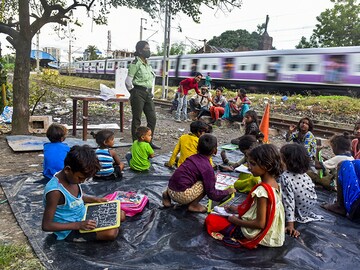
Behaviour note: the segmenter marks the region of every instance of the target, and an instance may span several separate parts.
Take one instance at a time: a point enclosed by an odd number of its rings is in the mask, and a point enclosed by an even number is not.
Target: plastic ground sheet
[[[41,223],[43,211],[42,199],[44,183],[40,174],[16,175],[0,179],[1,184],[5,192],[15,216],[35,252],[47,269],[209,269],[247,269],[251,268],[292,269],[358,269],[360,262],[360,224],[352,222],[347,219],[328,212],[319,207],[321,203],[333,200],[335,194],[318,189],[318,204],[316,212],[324,216],[325,220],[296,226],[301,233],[299,240],[286,236],[284,247],[276,248],[259,247],[255,250],[237,249],[226,246],[207,235],[204,226],[205,214],[190,213],[183,207],[162,209],[161,195],[166,186],[172,171],[164,167],[163,163],[168,160],[169,156],[156,156],[153,161],[153,167],[148,173],[135,173],[126,168],[123,180],[102,182],[88,181],[82,185],[84,192],[91,195],[104,196],[117,190],[134,191],[146,194],[149,198],[149,202],[142,213],[128,218],[122,223],[119,235],[115,241],[98,243],[68,243],[64,241],[56,241],[49,233],[41,231]],[[205,198],[202,203],[207,204]],[[215,162],[220,160],[217,156]]]

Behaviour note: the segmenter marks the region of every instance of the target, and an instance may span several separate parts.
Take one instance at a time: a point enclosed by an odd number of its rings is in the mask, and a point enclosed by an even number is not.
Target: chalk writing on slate
[[[120,225],[120,202],[116,200],[117,201],[113,201],[101,203],[86,204],[86,212],[84,220],[94,220],[97,225],[95,229],[90,231],[81,231],[82,233],[89,232],[99,231],[119,227]]]

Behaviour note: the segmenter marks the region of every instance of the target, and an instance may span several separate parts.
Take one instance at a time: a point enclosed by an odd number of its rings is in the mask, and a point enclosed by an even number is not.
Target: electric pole
[[[39,53],[40,55],[39,44],[39,35],[40,31],[37,32],[36,44],[37,48],[36,53],[36,68],[37,74],[40,74],[40,58]]]
[[[140,29],[140,42],[142,39],[143,25],[143,21],[144,19],[145,23],[147,23],[147,19],[145,18],[141,18]]]
[[[164,42],[164,51],[163,64],[162,85],[162,99],[166,99],[168,94],[168,85],[169,77],[168,79],[169,67],[169,62],[170,42],[170,37],[171,21],[170,4],[170,0],[167,0],[165,6],[165,21]]]

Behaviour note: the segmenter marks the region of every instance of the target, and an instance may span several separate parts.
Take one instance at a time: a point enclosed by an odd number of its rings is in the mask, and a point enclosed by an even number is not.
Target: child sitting
[[[324,209],[328,210],[343,216],[347,216],[350,220],[354,220],[360,218],[360,160],[346,160],[339,164],[337,183],[337,201],[331,204],[329,203],[321,205]]]
[[[249,165],[249,169],[253,175],[261,177],[261,183],[257,185],[252,189],[243,203],[238,206],[225,206],[225,210],[229,213],[239,214],[226,217],[210,213],[207,217],[205,223],[208,233],[216,239],[224,241],[225,244],[237,247],[242,246],[249,248],[255,248],[258,244],[270,247],[278,247],[283,245],[285,238],[285,218],[284,209],[281,196],[281,190],[276,180],[282,172],[282,165],[279,153],[276,147],[270,144],[266,144],[255,147],[248,153]]]
[[[286,141],[289,142],[291,141],[304,145],[306,149],[311,160],[312,161],[315,159],[317,142],[315,137],[312,132],[314,127],[313,123],[308,117],[304,117],[298,122],[297,126],[293,125],[290,125],[289,130],[286,134]]]
[[[131,153],[126,154],[126,158],[131,169],[138,171],[145,171],[149,169],[151,165],[149,158],[154,158],[154,151],[150,144],[152,137],[152,132],[150,128],[144,126],[140,126],[136,132],[137,141],[136,139],[131,147]]]
[[[352,156],[353,154],[354,159],[360,159],[360,145],[359,141],[360,137],[360,119],[355,125],[354,129],[354,133],[355,137],[352,141],[351,146]]]
[[[324,218],[313,213],[313,210],[317,200],[317,196],[314,184],[311,179],[306,173],[310,168],[309,159],[306,149],[302,145],[296,144],[286,144],[280,150],[282,162],[286,165],[286,169],[279,177],[278,181],[281,185],[283,193],[283,202],[285,209],[285,215],[286,223],[285,232],[292,236],[297,238],[300,234],[295,228],[295,222],[306,223],[312,221],[322,220]]]
[[[204,134],[209,130],[209,126],[205,123],[201,121],[195,121],[190,124],[190,129],[191,133],[185,134],[180,137],[178,142],[174,149],[169,161],[164,164],[168,167],[172,167],[175,165],[177,156],[180,151],[180,156],[176,164],[178,168],[188,157],[193,155],[197,153],[197,149],[199,137]]]
[[[114,132],[110,130],[102,130],[96,133],[93,132],[89,133],[94,137],[99,148],[95,152],[99,160],[101,168],[95,175],[94,179],[111,180],[118,178],[122,178],[122,172],[124,168],[124,163],[120,161],[120,159],[114,150],[108,148],[114,147],[114,143],[115,137]]]
[[[243,123],[244,121],[245,130],[245,134],[243,135],[252,135],[260,139],[260,135],[262,135],[262,134],[259,129],[258,119],[257,114],[254,110],[250,110],[245,113]],[[233,139],[231,141],[232,144],[234,144],[238,145],[239,140],[240,136],[239,138]]]
[[[315,161],[315,168],[323,170],[324,175],[321,179],[318,175],[311,175],[313,180],[327,189],[336,190],[336,185],[337,167],[339,163],[345,160],[354,160],[351,153],[351,140],[348,133],[346,132],[342,135],[335,135],[331,137],[330,141],[330,145],[332,149],[335,156],[321,163],[317,158]]]
[[[83,146],[73,146],[67,155],[64,162],[64,168],[59,172],[55,174],[45,187],[43,199],[45,209],[43,214],[42,227],[43,230],[53,232],[58,240],[63,240],[73,242],[79,242],[99,240],[114,240],[118,234],[118,229],[112,229],[96,232],[82,234],[78,230],[92,230],[96,228],[96,221],[92,220],[88,220],[82,221],[85,214],[85,207],[84,203],[103,202],[108,200],[104,198],[91,197],[84,194],[80,185],[88,179],[94,176],[96,172],[100,169],[100,164],[94,151],[88,145]],[[122,222],[125,218],[125,213],[121,212],[121,218]]]
[[[47,130],[46,135],[50,142],[44,144],[44,155],[43,170],[43,174],[49,181],[53,176],[54,174],[64,168],[64,160],[66,156],[70,149],[70,147],[65,143],[63,143],[66,137],[67,133],[67,129],[63,126],[56,123],[51,124]]]
[[[235,188],[230,188],[226,190],[219,190],[215,189],[216,176],[215,175],[209,160],[217,151],[217,138],[209,134],[204,134],[199,138],[199,142],[197,147],[198,153],[187,158],[170,178],[167,190],[163,192],[162,200],[164,207],[171,207],[171,200],[184,205],[188,205],[188,210],[192,212],[199,212],[204,213],[207,211],[206,207],[200,204],[201,199],[206,195],[212,200],[216,201],[220,201],[230,194],[235,192]]]
[[[242,122],[245,114],[249,109],[251,102],[247,96],[246,90],[244,89],[239,89],[237,92],[237,96],[234,98],[229,100],[225,108],[225,111],[223,117],[222,115],[222,119],[227,120],[231,122],[238,121],[238,122]]]

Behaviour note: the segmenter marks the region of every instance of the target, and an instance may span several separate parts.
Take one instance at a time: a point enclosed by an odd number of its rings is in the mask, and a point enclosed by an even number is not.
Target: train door
[[[324,81],[330,83],[340,83],[344,81],[344,79],[346,72],[347,68],[346,61],[346,56],[344,55],[327,55],[326,54],[325,59],[325,60]]]
[[[234,65],[234,58],[225,58],[224,64],[223,67],[223,78],[225,79],[229,79],[233,77]]]
[[[275,56],[268,58],[267,71],[267,77],[266,75],[267,80],[274,81],[278,80],[280,70],[281,66],[281,57]]]
[[[190,76],[195,76],[196,72],[197,74],[198,66],[198,59],[192,59],[191,66]]]

